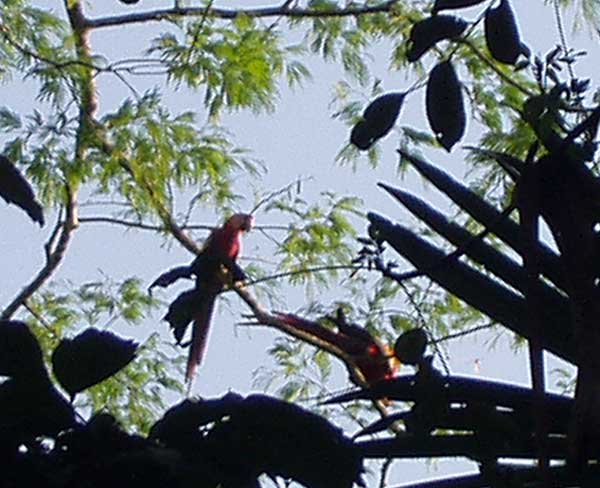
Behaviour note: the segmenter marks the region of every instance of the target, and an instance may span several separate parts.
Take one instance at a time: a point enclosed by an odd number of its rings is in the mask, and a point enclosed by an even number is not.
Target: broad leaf
[[[436,0],[434,4],[433,11],[434,14],[441,10],[465,8],[479,4],[484,3],[485,0]]]
[[[54,351],[52,357],[53,371],[59,382],[72,397],[87,388],[97,384],[118,372],[133,360],[136,354],[137,344],[132,341],[122,339],[110,332],[90,328],[72,339],[64,339]]]
[[[37,222],[40,226],[44,226],[44,219],[42,207],[36,200],[34,193],[30,185],[17,168],[5,157],[0,155],[0,196],[8,203],[15,204],[26,212],[34,222]]]
[[[407,59],[412,62],[416,61],[439,41],[446,39],[458,38],[464,32],[468,25],[466,21],[455,16],[443,15],[437,15],[425,19],[413,25],[411,30],[409,39],[410,43],[407,53]]]
[[[487,46],[493,58],[500,62],[513,65],[517,62],[519,55],[525,51],[521,41],[515,16],[511,6],[509,0],[502,0],[497,8],[488,8],[485,13],[484,25]]]
[[[2,320],[0,323],[0,375],[14,378],[25,379],[30,382],[37,378],[47,379],[47,373],[44,364],[40,347],[36,338],[31,332],[26,324],[22,322]]]
[[[426,93],[426,105],[428,122],[439,142],[449,153],[456,142],[460,140],[464,134],[466,126],[466,117],[462,93],[462,86],[450,61],[446,61],[435,66],[430,73]]]
[[[362,150],[367,150],[379,139],[387,135],[394,125],[398,117],[405,97],[405,93],[391,93],[380,96],[368,105],[363,114],[362,120],[357,123],[352,130],[351,135],[351,143]]]

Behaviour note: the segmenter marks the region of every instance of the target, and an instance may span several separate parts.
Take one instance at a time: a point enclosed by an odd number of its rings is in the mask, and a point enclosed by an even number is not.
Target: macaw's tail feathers
[[[216,295],[208,296],[205,295],[194,314],[194,321],[192,335],[192,342],[189,353],[186,371],[186,382],[191,383],[203,358],[208,336],[210,324],[216,299]]]
[[[196,313],[200,308],[203,298],[195,289],[182,292],[171,304],[166,315],[164,316],[164,320],[168,322],[172,330],[177,343],[180,344],[183,337],[188,326],[193,319]]]

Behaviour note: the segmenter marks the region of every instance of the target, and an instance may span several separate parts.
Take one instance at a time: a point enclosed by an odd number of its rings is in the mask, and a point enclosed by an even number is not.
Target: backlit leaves
[[[203,189],[196,200],[201,203],[209,203],[220,208],[230,204],[235,198],[231,178],[235,173],[243,171],[252,175],[258,172],[257,164],[241,149],[234,146],[228,134],[218,127],[208,126],[199,130],[192,111],[173,116],[161,105],[159,96],[151,92],[138,102],[126,101],[117,112],[105,116],[106,137],[114,146],[108,157],[101,149],[92,154],[97,163],[96,169],[101,191],[106,193],[115,192],[122,195],[139,215],[153,214],[157,206],[170,207],[172,198],[171,187],[183,188],[190,186]]]
[[[149,53],[158,54],[167,67],[169,79],[176,83],[183,83],[194,89],[203,88],[205,92],[204,103],[209,109],[210,115],[215,116],[223,109],[234,109],[248,108],[256,112],[274,109],[278,92],[277,83],[278,77],[286,71],[291,84],[296,84],[308,76],[308,70],[295,59],[289,66],[287,58],[297,52],[298,48],[285,48],[281,46],[281,40],[277,31],[257,28],[256,20],[247,17],[239,16],[230,25],[222,27],[215,26],[205,19],[187,24],[185,37],[182,41],[175,34],[164,34],[154,41]]]

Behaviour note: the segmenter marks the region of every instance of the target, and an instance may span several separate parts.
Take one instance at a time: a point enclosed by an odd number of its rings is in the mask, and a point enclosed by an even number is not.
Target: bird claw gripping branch
[[[150,293],[154,287],[167,287],[182,278],[190,279],[195,276],[196,280],[195,287],[180,294],[170,305],[164,319],[169,323],[178,344],[182,345],[182,339],[190,323],[194,322],[185,378],[187,382],[191,382],[203,357],[211,319],[216,298],[226,285],[245,280],[246,275],[236,262],[241,250],[241,235],[253,229],[254,217],[248,214],[234,214],[222,226],[213,230],[196,258],[190,265],[173,268],[159,276],[149,287]]]

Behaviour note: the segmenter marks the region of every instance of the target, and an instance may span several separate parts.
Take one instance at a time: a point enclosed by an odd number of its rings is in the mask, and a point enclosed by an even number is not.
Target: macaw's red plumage
[[[371,385],[383,380],[392,378],[400,365],[394,357],[391,348],[374,337],[364,328],[354,324],[347,323],[345,317],[338,312],[337,317],[328,317],[337,325],[337,331],[325,327],[319,323],[313,322],[292,314],[278,313],[277,318],[295,329],[334,346],[344,353],[346,357],[340,357],[348,369],[351,381],[357,384],[365,383]],[[355,374],[357,369],[360,375]]]
[[[196,277],[196,287],[180,294],[170,306],[164,318],[172,328],[176,341],[180,345],[189,324],[193,321],[192,337],[186,370],[186,381],[191,382],[203,357],[216,298],[226,283],[245,280],[245,274],[236,262],[242,247],[242,234],[252,229],[254,216],[246,214],[235,214],[227,220],[223,226],[212,231],[200,253],[190,265],[173,268],[160,276],[151,284],[150,289],[156,286],[165,287],[179,279]]]

